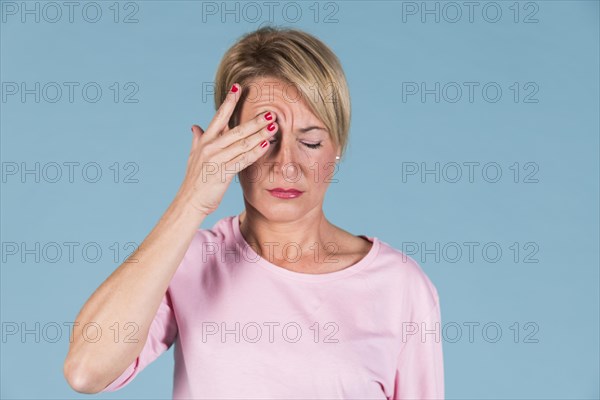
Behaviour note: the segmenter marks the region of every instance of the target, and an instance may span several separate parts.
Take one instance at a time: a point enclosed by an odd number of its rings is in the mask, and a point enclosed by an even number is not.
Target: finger
[[[222,156],[224,160],[232,160],[239,156],[239,155],[250,151],[264,141],[269,141],[279,128],[275,122],[264,127],[254,134],[243,137],[234,142],[223,150]],[[230,136],[234,136],[234,133],[230,133]]]
[[[226,128],[231,117],[242,92],[241,86],[235,83],[230,89],[223,103],[222,103],[208,127],[205,134],[209,138],[213,138],[218,137],[221,132]]]
[[[272,123],[275,123],[276,117],[275,113],[267,111],[260,114],[251,120],[246,122],[231,129],[225,130],[221,136],[215,140],[215,144],[220,148],[224,149],[230,146],[236,142],[244,139],[260,131]],[[276,131],[276,123],[275,127],[274,131]]]
[[[192,144],[192,148],[196,148],[201,136],[204,134],[204,131],[200,126],[196,125],[192,125],[191,129],[193,136]]]
[[[261,144],[264,141],[260,141],[258,145],[254,146],[250,151],[245,152],[239,155],[225,164],[225,170],[233,172],[238,173],[249,166],[255,162],[266,153],[270,146],[269,141],[265,139],[264,142],[265,144],[263,148]],[[228,178],[232,174],[227,174]]]

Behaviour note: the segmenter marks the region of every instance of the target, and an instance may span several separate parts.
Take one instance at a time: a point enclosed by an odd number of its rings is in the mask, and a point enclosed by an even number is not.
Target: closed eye
[[[315,149],[321,147],[321,142],[315,143],[316,144],[306,143],[302,142],[304,145],[312,149]]]
[[[309,143],[301,142],[303,145],[307,147],[312,149],[316,149],[322,146],[321,142],[315,143]],[[271,144],[278,139],[274,139],[269,141]]]

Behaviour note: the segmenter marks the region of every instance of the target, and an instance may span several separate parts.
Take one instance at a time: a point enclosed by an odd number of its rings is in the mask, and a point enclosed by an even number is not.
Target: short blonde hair
[[[351,115],[351,106],[349,92],[345,76],[340,61],[330,48],[314,36],[297,29],[266,26],[242,36],[224,55],[217,70],[215,80],[215,109],[219,108],[233,84],[237,82],[244,87],[257,78],[275,78],[295,87],[311,110],[323,123],[328,130],[332,140],[339,148],[341,158],[345,152],[347,146]],[[240,107],[249,91],[246,88],[229,123],[230,128],[238,125]]]

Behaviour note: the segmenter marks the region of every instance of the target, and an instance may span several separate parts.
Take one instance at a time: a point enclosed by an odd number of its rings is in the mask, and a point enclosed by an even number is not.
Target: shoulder
[[[211,268],[205,268],[212,263],[217,262],[222,259],[221,254],[226,254],[227,251],[231,252],[234,245],[234,234],[232,230],[232,216],[228,216],[220,219],[210,228],[199,228],[195,231],[190,243],[172,280],[179,282],[195,278]]]
[[[235,216],[227,216],[217,220],[211,228],[198,228],[195,232],[193,236],[184,258],[194,257],[200,254],[205,254],[212,253],[226,242],[234,240],[234,233],[232,227],[232,221]]]
[[[439,295],[436,287],[426,272],[417,261],[405,253],[386,242],[378,238],[379,242],[379,251],[375,262],[377,270],[382,271],[386,281],[386,287],[392,294],[394,300],[411,308],[418,308],[424,311],[428,311],[435,307],[439,302]]]

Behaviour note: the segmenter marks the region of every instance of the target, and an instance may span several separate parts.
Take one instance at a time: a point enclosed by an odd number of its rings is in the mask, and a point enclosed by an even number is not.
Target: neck
[[[318,262],[331,251],[331,244],[327,245],[326,238],[330,241],[333,236],[334,227],[325,217],[321,209],[312,210],[298,219],[292,220],[270,220],[255,209],[247,205],[246,209],[239,216],[241,233],[245,239],[259,255],[272,263],[297,264],[304,260],[312,264],[316,261]]]

